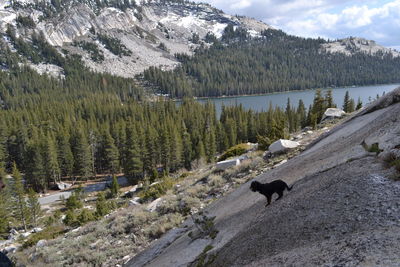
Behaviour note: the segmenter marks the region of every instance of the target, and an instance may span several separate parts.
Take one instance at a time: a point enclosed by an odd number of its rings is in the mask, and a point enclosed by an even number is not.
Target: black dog
[[[283,196],[283,192],[286,188],[289,192],[293,187],[288,187],[288,186],[284,181],[280,180],[276,180],[269,183],[267,183],[263,184],[257,181],[253,181],[251,184],[250,189],[254,192],[258,192],[263,195],[267,198],[268,202],[266,205],[267,207],[271,202],[271,198],[274,193],[277,193],[279,196],[276,200],[280,199]]]

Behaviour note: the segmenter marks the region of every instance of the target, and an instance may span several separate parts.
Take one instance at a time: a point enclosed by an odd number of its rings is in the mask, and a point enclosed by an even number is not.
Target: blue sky
[[[272,26],[283,30],[288,33],[300,36],[309,37],[322,37],[328,39],[338,39],[350,36],[362,37],[368,39],[373,40],[382,45],[400,50],[400,0],[286,0],[203,0],[200,2],[206,2],[230,14],[246,15],[263,21]]]

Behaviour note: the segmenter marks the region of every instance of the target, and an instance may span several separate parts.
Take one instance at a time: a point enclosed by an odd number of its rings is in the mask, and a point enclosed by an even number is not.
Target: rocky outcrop
[[[390,178],[399,176],[393,168],[388,168],[376,154],[365,150],[361,144],[364,139],[366,144],[378,143],[381,150],[388,151],[400,148],[400,103],[396,100],[400,93],[400,88],[358,113],[352,116],[316,141],[301,154],[291,159],[284,164],[260,175],[256,179],[262,182],[269,182],[276,179],[282,179],[294,188],[279,201],[273,201],[269,207],[265,208],[265,199],[262,195],[250,192],[248,182],[229,195],[213,203],[206,210],[210,216],[215,216],[214,225],[218,232],[215,238],[200,238],[194,240],[186,233],[196,228],[191,221],[187,222],[186,231],[172,241],[163,242],[163,237],[153,245],[159,248],[161,243],[165,246],[155,254],[143,252],[129,262],[126,266],[194,266],[200,262],[209,266],[383,266],[396,266],[400,260],[398,252],[400,248],[398,241],[400,237],[398,194],[400,183]]]
[[[362,38],[352,37],[347,38],[343,39],[337,41],[329,42],[322,45],[321,49],[331,53],[341,53],[347,55],[351,55],[357,52],[363,52],[372,55],[379,53],[386,54],[390,54],[394,57],[400,57],[400,52],[389,48],[384,47],[376,43],[375,41]]]
[[[32,17],[36,25],[34,31],[43,33],[47,41],[52,45],[58,47],[61,52],[63,48],[70,53],[80,54],[87,65],[96,71],[110,73],[125,77],[131,77],[142,72],[151,66],[159,66],[166,70],[174,68],[178,63],[174,55],[178,53],[192,54],[195,48],[201,44],[193,37],[195,33],[202,41],[208,33],[212,33],[217,37],[221,37],[223,31],[227,25],[242,26],[253,36],[258,36],[260,32],[271,27],[264,23],[250,18],[230,16],[206,4],[151,1],[138,1],[126,8],[109,7],[98,7],[98,1],[90,0],[84,1],[68,0],[63,9],[49,17],[44,16],[43,7],[34,6],[35,1],[15,1],[14,7],[8,2],[0,6],[0,32],[5,30],[8,23],[16,25],[16,19],[19,15]],[[100,42],[94,33],[101,33],[121,41],[132,53],[128,56],[119,56],[112,53]],[[105,57],[103,62],[93,61],[88,51],[73,45],[73,41],[83,41],[96,44]],[[61,72],[55,67],[44,67],[33,65],[38,71],[45,72],[58,76]],[[29,40],[31,31],[18,26],[17,33]],[[167,49],[159,49],[162,42]],[[53,11],[53,6],[49,3],[48,8]]]

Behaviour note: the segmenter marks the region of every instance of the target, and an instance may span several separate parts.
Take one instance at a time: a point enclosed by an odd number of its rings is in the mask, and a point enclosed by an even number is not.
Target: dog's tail
[[[293,184],[290,188],[286,183],[286,188],[289,192],[293,187]]]

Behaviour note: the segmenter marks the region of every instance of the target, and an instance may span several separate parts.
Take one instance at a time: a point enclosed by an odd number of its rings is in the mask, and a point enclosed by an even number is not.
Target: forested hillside
[[[209,34],[205,39],[212,44],[210,48],[200,47],[193,57],[181,54],[176,55],[183,65],[172,71],[164,71],[153,66],[144,72],[144,79],[152,83],[161,92],[175,98],[186,96],[212,97],[227,95],[259,94],[292,90],[301,90],[322,87],[330,87],[392,83],[400,81],[400,57],[394,57],[389,53],[379,53],[372,55],[355,50],[351,56],[338,53],[329,53],[320,47],[328,41],[321,39],[307,39],[288,35],[278,30],[269,29],[262,32],[261,37],[255,38],[250,37],[246,30],[227,26],[220,41],[213,36]]]
[[[331,94],[324,96],[318,91],[312,107],[307,112],[301,100],[297,108],[289,100],[286,110],[266,106],[266,112],[245,111],[241,106],[223,108],[220,119],[216,117],[214,106],[210,103],[203,105],[187,98],[179,105],[171,101],[148,101],[155,98],[130,79],[92,72],[85,66],[78,55],[63,56],[40,35],[33,35],[30,43],[16,37],[11,26],[6,35],[15,44],[16,52],[12,52],[2,43],[0,51],[2,56],[0,63],[4,71],[0,71],[0,166],[10,171],[14,161],[19,170],[23,172],[28,183],[37,191],[46,191],[51,184],[63,178],[86,179],[96,174],[110,174],[123,173],[135,183],[145,178],[156,179],[159,174],[173,172],[181,168],[191,169],[193,164],[203,160],[213,162],[217,154],[234,145],[244,142],[258,142],[266,145],[307,125],[314,125],[319,122],[325,109],[334,105]],[[210,67],[225,56],[227,63],[229,49],[240,49],[249,40],[246,32],[227,28],[222,40],[230,45],[224,46],[209,35],[207,40],[215,40],[210,50],[203,49],[192,59],[180,55],[184,65],[180,69],[184,81],[189,81],[182,70],[191,64],[201,66],[195,62],[210,62]],[[245,68],[233,65],[237,57],[232,57],[232,65],[226,65],[228,72],[222,77],[212,76],[222,85],[233,84],[241,79],[252,86],[252,78],[243,77]],[[36,59],[40,62],[56,64],[64,70],[59,78],[41,75],[23,64],[28,59]],[[270,57],[276,57],[275,65],[271,63],[270,68],[285,68],[278,62],[292,62],[277,58],[281,55],[271,51]],[[250,47],[258,42],[268,48],[264,41],[249,41],[247,52],[257,57],[257,51]],[[315,49],[322,40],[303,40],[303,50],[314,45]],[[270,40],[278,51],[278,39],[291,38],[281,33]],[[196,85],[207,87],[207,83],[192,82],[193,90],[201,90]],[[253,78],[264,79],[261,72],[254,72]],[[175,90],[179,82],[163,85]],[[245,93],[245,87],[234,87],[240,89],[230,93]],[[174,73],[153,72],[175,78]],[[393,63],[398,61],[384,56],[382,63],[387,60]],[[187,95],[176,89],[175,96]],[[277,80],[275,89],[284,90],[277,84],[282,81]],[[258,93],[261,84],[250,93]],[[264,32],[265,36],[279,32]],[[299,73],[307,71],[303,68],[298,68]],[[192,87],[186,87],[188,95]],[[244,50],[242,64],[246,57]],[[388,70],[388,76],[394,73]]]

